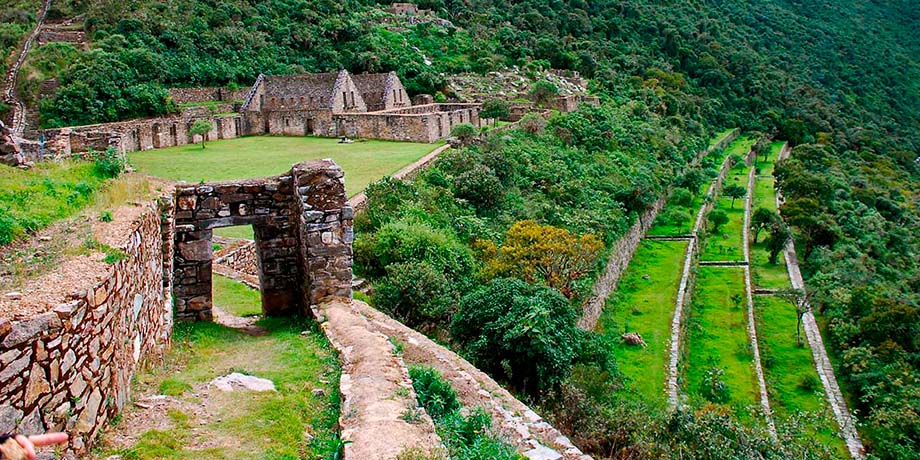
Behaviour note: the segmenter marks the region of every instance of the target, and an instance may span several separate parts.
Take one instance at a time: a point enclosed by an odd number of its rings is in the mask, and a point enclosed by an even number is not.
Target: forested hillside
[[[422,209],[394,211],[400,203],[437,203],[444,188],[472,203],[461,221],[436,222],[459,232],[450,238],[501,240],[514,219],[533,219],[581,234],[596,233],[606,242],[620,234],[633,215],[678,177],[679,167],[708,131],[728,127],[764,132],[797,145],[791,159],[777,166],[778,183],[789,200],[782,212],[794,229],[807,280],[844,383],[858,412],[867,446],[878,459],[915,459],[920,451],[920,196],[917,191],[920,180],[920,10],[913,1],[801,0],[672,1],[430,0],[419,2],[456,26],[384,22],[383,5],[367,0],[56,0],[50,18],[81,17],[91,45],[86,51],[59,44],[39,48],[32,56],[43,77],[59,76],[61,85],[55,98],[41,104],[41,121],[47,127],[108,121],[175,111],[164,89],[171,86],[248,85],[258,75],[337,70],[398,72],[411,93],[445,93],[445,75],[458,72],[483,72],[504,67],[573,69],[594,80],[592,89],[603,98],[605,108],[551,123],[550,141],[515,140],[507,149],[548,150],[571,146],[572,176],[592,178],[586,187],[610,202],[584,204],[583,212],[556,212],[584,198],[563,193],[570,184],[551,189],[552,177],[532,178],[540,194],[523,189],[523,196],[538,196],[539,209],[524,201],[503,201],[506,213],[495,201],[507,198],[495,176],[517,177],[494,164],[488,146],[471,164],[445,163],[416,190],[386,190],[412,195],[388,208],[394,222],[368,222],[366,230],[398,232],[399,221],[423,214]],[[35,15],[23,2],[1,7],[0,45],[9,50]],[[593,155],[615,164],[643,165],[629,181],[606,187],[599,178],[607,170],[583,174]],[[368,267],[396,281],[424,275],[435,285],[445,273],[430,271],[412,275],[407,267]],[[620,433],[604,425],[610,445],[634,445],[641,426],[627,425]],[[632,132],[637,118],[654,121],[641,136]],[[617,209],[615,217],[602,221],[591,211]],[[634,163],[617,157],[623,153],[649,155]],[[477,248],[486,259],[495,248]],[[628,142],[652,144],[646,151]],[[499,260],[494,273],[506,275]],[[420,237],[444,238],[436,231]],[[475,178],[478,187],[462,189]]]

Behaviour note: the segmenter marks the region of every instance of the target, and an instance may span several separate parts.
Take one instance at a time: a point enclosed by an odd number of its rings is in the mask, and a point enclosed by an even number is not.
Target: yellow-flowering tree
[[[543,283],[559,291],[568,298],[574,296],[573,283],[590,272],[593,268],[603,247],[602,241],[594,235],[577,235],[565,229],[547,225],[541,225],[531,220],[517,222],[507,231],[502,246],[498,247],[490,241],[477,242],[485,263],[483,270],[486,277],[514,276],[530,283]]]

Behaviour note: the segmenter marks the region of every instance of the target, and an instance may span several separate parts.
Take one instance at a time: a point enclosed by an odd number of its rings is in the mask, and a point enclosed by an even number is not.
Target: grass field
[[[262,313],[260,292],[232,279],[217,274],[213,274],[212,279],[212,288],[213,304],[218,307],[237,316],[243,317],[260,315]]]
[[[726,148],[726,155],[738,155],[743,157],[748,154],[758,138],[746,134],[742,134]]]
[[[839,458],[849,458],[845,444],[837,434],[837,426],[830,414],[824,395],[824,391],[813,362],[812,355],[803,332],[800,345],[796,338],[797,310],[788,300],[773,296],[756,296],[755,301],[755,309],[761,355],[772,410],[776,421],[781,423],[793,415],[805,412],[815,414],[807,420],[805,428],[809,435],[829,448]]]
[[[107,444],[105,436],[95,458],[102,459],[118,454],[121,458],[140,460],[219,459],[255,459],[332,458],[336,449],[336,430],[339,408],[338,378],[339,370],[335,354],[313,321],[270,318],[257,322],[265,331],[264,335],[251,335],[213,323],[202,322],[177,324],[172,347],[164,364],[136,375],[134,394],[165,394],[175,399],[164,426],[156,422],[136,433],[140,437],[132,445],[115,447]],[[201,397],[212,379],[235,371],[268,379],[276,385],[277,392],[254,393],[246,391],[222,392],[210,389],[206,398]],[[214,292],[216,301],[229,311],[255,311],[260,306],[258,300],[236,292],[240,287],[259,293],[233,281],[215,277]],[[322,394],[314,394],[313,389],[323,389]]]
[[[685,347],[685,390],[694,402],[702,405],[706,402],[700,391],[706,372],[713,367],[725,371],[722,379],[727,386],[730,398],[728,403],[735,408],[735,412],[741,415],[750,413],[750,407],[756,405],[758,388],[753,366],[753,355],[750,349],[744,293],[743,269],[735,268],[711,267],[698,267],[697,275]]]
[[[141,172],[161,178],[191,182],[207,182],[272,176],[287,172],[293,164],[314,159],[331,158],[345,171],[346,189],[349,197],[359,193],[370,183],[398,171],[435,149],[438,145],[428,144],[368,140],[347,144],[339,144],[336,138],[255,136],[207,142],[205,150],[198,144],[149,151],[129,153],[129,162]]]
[[[667,360],[667,346],[670,334],[670,325],[674,309],[687,241],[664,241],[644,240],[637,249],[615,294],[609,298],[598,324],[598,331],[618,335],[626,331],[639,333],[648,346],[644,348],[619,344],[614,351],[621,372],[630,380],[629,389],[635,391],[650,401],[665,402],[664,388]]]
[[[337,138],[253,136],[207,142],[203,150],[199,144],[188,145],[149,151],[129,153],[129,162],[142,173],[171,180],[180,180],[188,182],[208,182],[274,176],[288,171],[293,164],[314,159],[331,158],[345,171],[346,191],[349,197],[356,195],[365,189],[368,184],[396,172],[437,148],[439,144],[428,144],[369,140],[356,142],[352,144],[339,144]],[[220,236],[252,239],[252,228],[249,226],[216,229],[215,234]]]
[[[782,252],[779,256],[776,264],[769,264],[769,253],[764,242],[767,232],[763,231],[758,236],[759,242],[755,244],[752,240],[751,251],[752,281],[757,288],[779,289],[791,287],[785,265],[785,258]],[[772,176],[774,162],[784,142],[773,142],[766,158],[759,156],[756,163],[759,173],[755,178],[754,192],[752,206],[752,212],[759,208],[764,208],[777,211],[774,188],[775,180]]]

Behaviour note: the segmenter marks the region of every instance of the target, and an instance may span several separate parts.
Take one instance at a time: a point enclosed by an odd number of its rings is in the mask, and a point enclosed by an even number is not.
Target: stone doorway
[[[295,165],[288,173],[270,178],[203,184],[183,184],[176,187],[175,241],[173,258],[175,313],[178,320],[212,320],[212,274],[213,228],[252,224],[258,261],[263,313],[268,316],[309,314],[309,306],[334,297],[350,297],[352,276],[353,209],[347,203],[342,169],[330,160],[319,160]]]

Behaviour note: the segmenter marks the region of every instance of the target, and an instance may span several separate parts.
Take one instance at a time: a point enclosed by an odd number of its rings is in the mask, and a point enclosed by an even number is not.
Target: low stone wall
[[[12,430],[25,434],[36,434],[47,431],[66,430],[71,436],[68,452],[80,454],[87,451],[101,429],[117,415],[129,398],[131,380],[136,370],[148,362],[158,360],[169,346],[172,323],[171,283],[169,279],[172,234],[170,221],[161,221],[161,214],[170,215],[170,201],[152,205],[136,220],[133,232],[122,248],[127,257],[113,265],[104,280],[73,296],[71,300],[31,319],[12,323],[0,319],[0,433]]]
[[[178,104],[192,102],[215,101],[242,101],[246,96],[250,88],[234,89],[223,87],[190,87],[188,88],[169,88],[168,91],[174,102]]]
[[[181,116],[134,120],[102,124],[52,129],[29,133],[29,137],[37,142],[23,143],[23,153],[29,162],[64,158],[83,153],[91,149],[99,151],[112,147],[122,153],[183,145],[200,141],[200,137],[187,134],[191,125],[198,119],[208,119],[212,125],[212,129],[207,135],[207,140],[238,138],[244,133],[240,115],[212,116],[207,110],[190,109]]]
[[[255,242],[253,241],[248,241],[239,245],[227,252],[215,258],[213,263],[216,265],[223,265],[239,273],[257,277],[259,274],[258,259]]]
[[[338,134],[352,137],[420,142],[433,142],[448,137],[453,127],[458,124],[467,123],[479,127],[481,123],[479,117],[480,104],[429,104],[376,112],[335,114],[333,118]]]

